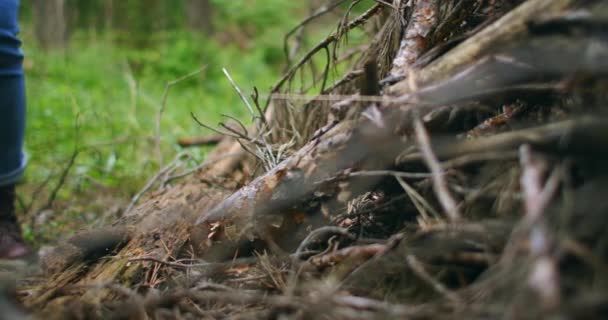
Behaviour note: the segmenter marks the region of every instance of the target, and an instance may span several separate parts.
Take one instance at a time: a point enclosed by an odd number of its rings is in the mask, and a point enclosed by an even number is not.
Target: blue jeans
[[[23,55],[20,49],[21,43],[17,36],[19,30],[17,21],[19,5],[19,0],[0,0],[0,186],[14,184],[22,175],[28,160],[23,151],[23,143],[25,127],[25,88],[23,71],[22,67]]]

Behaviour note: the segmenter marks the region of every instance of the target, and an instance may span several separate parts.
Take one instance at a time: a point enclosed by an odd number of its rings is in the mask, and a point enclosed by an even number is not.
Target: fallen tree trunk
[[[22,289],[24,305],[40,314],[86,318],[114,317],[157,318],[247,316],[254,318],[315,317],[322,313],[337,319],[431,318],[494,318],[532,301],[537,301],[529,318],[559,314],[602,314],[600,299],[585,295],[579,299],[588,306],[582,311],[561,300],[591,288],[592,284],[571,284],[580,275],[561,265],[572,264],[586,272],[586,281],[605,271],[605,236],[599,231],[607,225],[582,204],[587,194],[598,206],[598,215],[606,213],[607,204],[598,193],[605,184],[605,170],[598,163],[608,142],[607,119],[597,109],[603,108],[607,51],[604,19],[583,23],[583,36],[574,37],[567,31],[546,36],[530,32],[530,21],[543,13],[561,17],[574,1],[529,0],[416,71],[416,60],[445,39],[445,16],[462,22],[468,11],[460,5],[414,2],[411,7],[397,0],[385,9],[398,15],[381,15],[380,3],[346,26],[359,25],[372,16],[389,17],[376,39],[389,39],[383,48],[372,47],[350,72],[362,77],[362,85],[335,89],[353,96],[339,101],[331,116],[327,101],[307,103],[307,114],[293,117],[275,100],[254,138],[223,141],[210,159],[225,153],[236,155],[211,164],[186,182],[152,196],[107,231],[77,235],[44,260],[48,277]],[[263,158],[256,150],[272,150],[291,139],[288,129],[311,125],[300,132],[297,149],[283,159],[272,153],[274,166],[249,182],[247,152]],[[405,76],[379,97],[369,97],[376,72],[385,77],[394,65],[393,76]],[[389,57],[415,57],[398,63],[369,67]],[[432,16],[429,31],[419,32],[426,13]],[[574,59],[581,50],[585,54],[575,63],[559,65],[563,58]],[[275,89],[293,77],[299,67],[294,67]],[[264,140],[266,130],[278,130],[271,141]],[[402,47],[395,46],[394,34],[402,32]],[[330,43],[339,41],[339,32],[331,36]],[[603,287],[596,289],[600,297],[606,293]],[[580,116],[582,109],[595,116]],[[424,39],[429,45],[416,47]]]

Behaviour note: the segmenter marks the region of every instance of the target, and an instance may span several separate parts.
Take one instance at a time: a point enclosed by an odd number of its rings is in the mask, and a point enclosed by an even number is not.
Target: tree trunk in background
[[[104,28],[107,30],[111,30],[114,26],[113,22],[114,18],[113,11],[114,13],[114,1],[112,0],[107,0],[104,4]]]
[[[212,6],[209,0],[187,0],[184,7],[186,11],[187,22],[189,27],[194,30],[200,31],[208,35],[212,33],[213,29],[212,22]]]
[[[46,50],[66,48],[67,43],[67,30],[66,25],[65,2],[64,0],[32,0],[33,7],[35,30],[36,36],[41,47]]]

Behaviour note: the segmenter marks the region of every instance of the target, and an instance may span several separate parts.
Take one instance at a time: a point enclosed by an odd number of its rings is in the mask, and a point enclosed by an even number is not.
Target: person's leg
[[[15,184],[22,176],[27,160],[23,151],[23,143],[25,127],[25,89],[22,65],[23,56],[20,47],[21,43],[17,36],[19,30],[17,22],[19,0],[0,0],[0,258],[18,258],[29,254],[29,248],[23,244],[21,233],[15,214]]]
[[[0,76],[0,186],[15,184],[21,177],[25,168],[26,161],[26,157],[22,150],[23,145],[25,122],[25,101],[24,80],[23,75],[5,76]]]
[[[25,121],[25,97],[23,69],[22,67],[23,55],[20,48],[21,42],[17,36],[19,32],[18,19],[19,0],[0,0],[0,186],[14,184],[22,175],[26,161],[22,151]]]
[[[22,175],[26,162],[26,157],[22,150],[23,144],[25,121],[25,103],[24,82],[23,75],[17,76],[0,76],[0,258],[18,258],[28,255],[31,251],[24,244],[18,222],[15,215],[15,184]]]

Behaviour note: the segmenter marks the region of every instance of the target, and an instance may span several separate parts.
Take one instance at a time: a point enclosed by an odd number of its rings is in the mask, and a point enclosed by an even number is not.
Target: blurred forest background
[[[266,0],[262,1],[242,0],[229,1],[215,0],[34,0],[21,3],[21,35],[24,45],[28,101],[28,121],[26,147],[30,156],[30,163],[19,193],[26,238],[35,244],[40,244],[72,232],[85,225],[103,224],[111,221],[124,210],[130,199],[161,166],[158,160],[155,143],[156,118],[163,103],[163,93],[168,82],[207,66],[203,71],[171,87],[160,126],[160,144],[165,164],[181,151],[177,138],[210,134],[191,119],[191,111],[207,124],[216,125],[224,113],[244,120],[247,110],[222,72],[224,66],[248,96],[254,85],[262,92],[266,92],[284,69],[283,40],[285,33],[326,2],[319,1]],[[335,21],[340,12],[328,15],[327,25],[306,31],[324,36],[335,27],[330,21]],[[193,155],[190,166],[194,166],[204,159],[205,147],[190,150]],[[303,47],[310,47],[319,37],[303,37]]]

